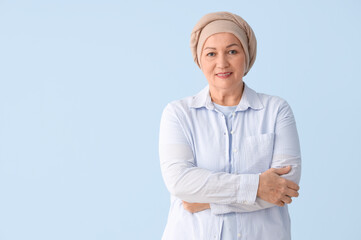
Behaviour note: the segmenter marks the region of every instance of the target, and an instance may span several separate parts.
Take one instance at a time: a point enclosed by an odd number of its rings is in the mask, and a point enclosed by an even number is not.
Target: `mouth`
[[[232,73],[233,72],[224,72],[220,73],[217,73],[216,76],[221,78],[224,79],[229,77]]]

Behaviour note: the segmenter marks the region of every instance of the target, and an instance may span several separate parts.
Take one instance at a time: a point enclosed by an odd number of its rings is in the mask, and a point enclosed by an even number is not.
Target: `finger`
[[[277,201],[276,204],[278,206],[283,207],[285,203],[282,201]]]
[[[293,189],[288,188],[287,192],[286,193],[287,196],[292,197],[298,197],[299,195],[298,191],[293,190]]]
[[[283,198],[282,196],[282,200],[281,198],[282,202],[283,202],[287,204],[289,204],[293,201],[292,200],[289,196],[284,196]]]
[[[185,209],[191,207],[190,204],[184,201],[182,204]]]
[[[297,185],[297,184],[289,180],[287,180],[287,187],[297,191],[301,188]]]
[[[285,166],[287,167],[279,168],[275,168],[274,172],[278,174],[279,175],[287,174],[291,169],[291,166]]]

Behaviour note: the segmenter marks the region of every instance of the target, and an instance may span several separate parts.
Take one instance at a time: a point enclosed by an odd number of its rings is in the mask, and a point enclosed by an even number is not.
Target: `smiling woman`
[[[256,53],[256,40],[253,31],[246,21],[234,14],[226,12],[218,12],[205,15],[195,26],[191,35],[191,48],[194,60],[203,72],[209,84],[198,94],[168,104],[163,112],[160,129],[159,148],[161,168],[164,181],[171,195],[171,205],[167,224],[163,236],[163,240],[214,239],[286,240],[291,239],[289,214],[287,205],[292,202],[292,197],[298,197],[301,163],[300,150],[296,126],[292,111],[286,101],[278,97],[258,93],[251,89],[243,82],[243,78],[249,71],[255,61]]]
[[[221,105],[228,106],[237,105],[242,94],[243,86],[242,78],[245,71],[245,55],[240,41],[232,33],[218,33],[211,36],[206,40],[200,59],[201,68],[208,82],[213,102]],[[235,100],[232,96],[238,97]]]

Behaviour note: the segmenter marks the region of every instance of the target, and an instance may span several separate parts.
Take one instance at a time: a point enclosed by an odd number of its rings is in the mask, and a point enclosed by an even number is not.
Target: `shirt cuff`
[[[240,186],[238,196],[238,201],[236,202],[243,204],[251,205],[255,204],[258,188],[259,182],[259,178],[260,174],[240,174]]]

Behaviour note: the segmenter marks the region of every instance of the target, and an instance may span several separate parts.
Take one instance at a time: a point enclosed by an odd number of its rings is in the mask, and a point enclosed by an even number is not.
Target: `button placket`
[[[221,112],[216,109],[214,110],[219,113],[222,119],[223,124],[222,122],[223,128],[223,135],[225,136],[226,146],[225,150],[226,160],[228,162],[230,161],[229,150],[228,152],[230,142],[229,141],[228,131],[226,121],[225,115]],[[226,170],[228,173],[230,169],[229,165],[227,168],[226,166]]]
[[[236,147],[238,146],[237,144],[236,137],[237,135],[235,127],[235,117],[236,113],[235,110],[232,114],[231,112],[230,118],[231,132],[230,130],[232,141],[232,148],[230,166],[231,164],[232,173],[236,173],[237,172],[235,166],[235,162],[237,158],[237,156],[239,149]]]

